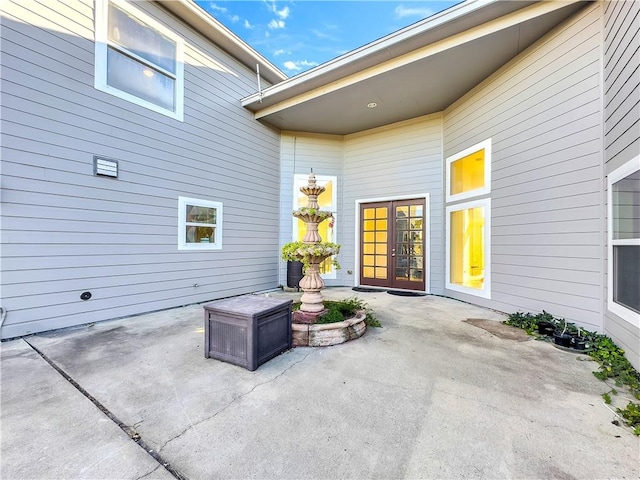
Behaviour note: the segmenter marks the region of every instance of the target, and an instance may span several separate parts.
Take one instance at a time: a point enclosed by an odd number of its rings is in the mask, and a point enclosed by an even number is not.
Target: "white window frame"
[[[222,249],[223,227],[223,203],[221,202],[183,197],[178,197],[178,250],[191,251],[216,250]],[[216,242],[210,243],[187,243],[185,237],[185,230],[187,226],[186,215],[186,206],[189,205],[217,209],[215,226],[216,228]],[[208,224],[202,226],[211,226]]]
[[[337,209],[337,191],[338,183],[337,176],[316,175],[316,183],[322,187],[325,182],[333,182],[331,211],[332,211],[334,218],[333,237],[331,240],[322,238],[323,242],[331,242],[336,243],[337,235],[338,216]],[[300,188],[299,183],[307,184],[308,174],[294,174],[293,191],[293,210],[298,209],[297,200]],[[326,279],[337,279],[337,273],[336,269],[332,264],[330,273],[320,274],[321,278]],[[292,238],[296,242],[298,233],[297,226],[297,219],[293,217],[292,228]],[[324,220],[328,222],[329,220]]]
[[[458,201],[476,197],[490,193],[491,189],[491,161],[492,157],[491,138],[488,139],[451,156],[446,159],[446,202]],[[484,150],[484,187],[457,194],[451,194],[451,164],[456,161],[480,150]]]
[[[636,157],[610,173],[607,180],[607,241],[607,308],[608,310],[637,328],[640,328],[640,315],[621,304],[615,302],[613,298],[613,281],[614,277],[613,270],[613,246],[636,245],[640,245],[640,238],[625,239],[613,240],[613,197],[612,188],[615,183],[640,170],[640,155]]]
[[[491,198],[486,198],[457,204],[446,207],[446,257],[445,288],[451,290],[484,298],[491,299]],[[470,209],[478,207],[483,207],[485,212],[484,221],[484,233],[483,240],[485,249],[484,254],[484,282],[483,289],[477,289],[463,286],[451,283],[450,277],[451,271],[451,248],[450,244],[451,236],[451,225],[450,216],[451,212]]]
[[[176,34],[128,2],[121,0],[96,0],[95,13],[95,70],[94,87],[99,90],[164,115],[171,117],[180,121],[184,121],[184,41]],[[131,15],[176,43],[176,71],[175,76],[169,72],[165,72],[162,68],[147,60],[141,58],[120,46],[110,43],[108,39],[108,8],[110,2],[117,6]],[[107,53],[110,45],[120,52],[124,52],[133,59],[141,63],[146,64],[170,76],[175,79],[175,110],[170,110],[116,88],[107,83]]]

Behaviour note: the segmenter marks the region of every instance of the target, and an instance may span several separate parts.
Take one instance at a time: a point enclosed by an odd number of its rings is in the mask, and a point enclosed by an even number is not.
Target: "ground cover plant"
[[[510,315],[504,323],[524,329],[528,334],[536,336],[540,339],[548,340],[547,336],[536,335],[539,323],[546,322],[553,324],[557,330],[563,330],[586,338],[590,346],[588,355],[600,364],[599,370],[592,373],[602,381],[612,380],[617,387],[625,386],[636,400],[640,400],[640,374],[630,363],[624,355],[624,350],[617,346],[611,338],[605,335],[585,330],[562,318],[557,318],[544,311],[538,314],[518,312]],[[626,424],[632,428],[635,434],[640,436],[640,402],[629,401],[625,408],[616,408],[616,412],[623,418]],[[611,403],[611,396],[618,393],[614,387],[602,395],[605,403]]]
[[[343,321],[354,316],[357,311],[363,310],[365,313],[365,322],[367,326],[374,327],[381,327],[380,323],[373,311],[364,301],[356,297],[335,301],[325,300],[324,305],[328,312],[319,318],[317,323],[322,324],[335,323]],[[301,302],[294,302],[293,307],[294,311],[299,309]]]

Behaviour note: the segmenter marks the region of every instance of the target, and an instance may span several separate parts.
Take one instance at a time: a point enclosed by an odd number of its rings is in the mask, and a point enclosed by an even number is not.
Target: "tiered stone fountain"
[[[306,226],[306,232],[301,243],[297,247],[294,256],[305,265],[305,274],[298,286],[303,290],[300,309],[293,314],[293,346],[327,346],[345,342],[351,339],[360,337],[366,329],[365,312],[359,312],[356,317],[341,322],[326,324],[316,324],[318,318],[327,312],[324,306],[321,291],[324,287],[324,282],[320,275],[320,264],[328,258],[339,253],[340,247],[332,243],[323,243],[318,231],[318,224],[332,217],[332,213],[320,209],[318,203],[318,196],[326,190],[318,184],[312,170],[308,179],[308,184],[299,190],[308,197],[307,207],[303,207],[293,212],[293,216],[304,222]]]

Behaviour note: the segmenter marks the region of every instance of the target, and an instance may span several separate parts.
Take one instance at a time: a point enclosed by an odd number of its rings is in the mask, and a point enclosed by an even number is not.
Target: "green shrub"
[[[337,301],[324,300],[324,305],[328,312],[319,318],[317,322],[321,324],[335,323],[343,321],[354,316],[356,311],[363,310],[365,313],[365,323],[371,327],[381,327],[380,323],[373,311],[365,302],[356,297],[346,299]],[[301,302],[294,302],[292,308],[293,311],[299,310]]]

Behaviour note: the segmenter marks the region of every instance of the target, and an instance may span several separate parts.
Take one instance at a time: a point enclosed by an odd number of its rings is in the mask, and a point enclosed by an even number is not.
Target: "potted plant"
[[[567,323],[566,319],[563,319],[564,325],[562,331],[556,330],[554,333],[554,340],[555,344],[561,346],[566,347],[570,347],[572,339],[573,338],[571,334],[567,333]]]
[[[541,314],[537,315],[537,320],[538,334],[548,336],[553,336],[554,332],[556,328],[556,323],[553,316],[547,312],[543,310]]]
[[[575,336],[572,340],[572,347],[577,350],[584,350],[588,348],[588,341],[586,336],[582,336],[582,329],[578,328],[577,336]]]

